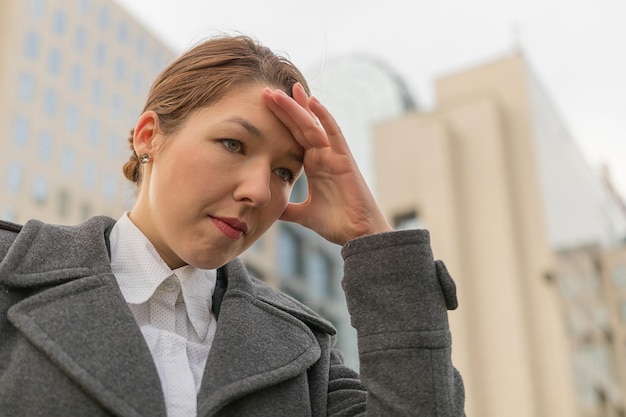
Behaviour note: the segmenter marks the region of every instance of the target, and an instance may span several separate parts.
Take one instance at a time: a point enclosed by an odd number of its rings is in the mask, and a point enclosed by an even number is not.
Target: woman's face
[[[178,131],[169,137],[164,137],[156,130],[150,141],[135,143],[138,153],[149,153],[152,162],[145,165],[138,199],[129,217],[148,238],[168,265],[173,269],[188,264],[199,268],[210,269],[219,267],[236,257],[255,242],[280,216],[287,206],[293,184],[302,171],[303,150],[289,131],[263,102],[261,94],[265,86],[256,85],[238,88],[212,106],[200,109],[191,114]]]

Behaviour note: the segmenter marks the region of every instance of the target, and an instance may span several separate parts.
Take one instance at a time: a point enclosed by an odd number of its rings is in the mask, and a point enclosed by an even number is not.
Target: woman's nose
[[[271,173],[269,169],[255,169],[244,172],[234,194],[235,201],[242,201],[254,207],[262,207],[266,205],[270,202],[271,196],[270,184],[271,178]]]

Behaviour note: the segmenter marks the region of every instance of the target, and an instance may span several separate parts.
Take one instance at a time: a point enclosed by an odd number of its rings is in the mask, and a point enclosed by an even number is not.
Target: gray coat
[[[450,360],[451,344],[446,308],[456,307],[454,284],[442,264],[433,260],[426,231],[405,231],[361,238],[347,244],[342,251],[345,262],[344,287],[353,324],[358,331],[361,377],[343,365],[341,355],[332,348],[335,331],[332,325],[301,304],[248,275],[238,259],[222,268],[229,282],[221,303],[217,332],[206,366],[198,401],[198,416],[425,416],[463,416],[463,385]],[[159,378],[149,350],[110,269],[108,234],[115,220],[97,216],[78,226],[51,226],[32,220],[22,227],[0,221],[0,416],[166,416]]]

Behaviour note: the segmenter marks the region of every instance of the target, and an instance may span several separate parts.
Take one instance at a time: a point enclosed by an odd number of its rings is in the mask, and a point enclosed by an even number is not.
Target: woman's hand
[[[263,97],[267,105],[289,130],[305,151],[304,158],[304,168],[308,182],[308,198],[302,203],[289,203],[280,220],[295,222],[313,230],[326,239],[340,245],[358,237],[393,230],[382,213],[357,166],[346,141],[337,123],[328,111],[316,98],[308,96],[302,86],[298,82],[293,88],[293,99],[280,90],[272,90],[268,88],[263,92]]]

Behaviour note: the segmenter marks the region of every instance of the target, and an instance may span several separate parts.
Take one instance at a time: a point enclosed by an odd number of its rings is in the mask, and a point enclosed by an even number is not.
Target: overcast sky
[[[402,76],[422,107],[436,106],[432,97],[432,82],[436,78],[486,62],[520,48],[551,97],[573,137],[594,170],[604,163],[609,164],[613,178],[622,195],[626,196],[626,0],[390,0],[380,1],[358,0],[317,0],[311,3],[291,0],[115,0],[175,50],[182,51],[202,39],[219,31],[238,32],[253,36],[275,51],[287,54],[309,77],[335,56],[348,53],[366,54],[383,59]]]

